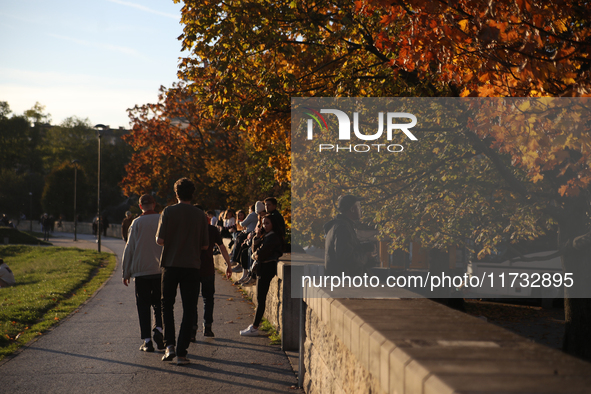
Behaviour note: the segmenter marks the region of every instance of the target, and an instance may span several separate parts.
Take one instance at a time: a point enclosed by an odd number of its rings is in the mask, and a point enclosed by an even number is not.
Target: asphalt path
[[[188,354],[191,364],[183,366],[161,361],[163,350],[148,354],[139,350],[141,343],[133,286],[125,287],[121,280],[121,260],[124,244],[122,240],[108,237],[101,240],[102,251],[112,251],[117,257],[117,267],[114,274],[97,293],[78,310],[51,330],[30,343],[15,355],[0,362],[0,393],[66,393],[73,392],[96,393],[166,393],[170,392],[213,393],[234,393],[243,392],[256,393],[301,392],[292,388],[297,382],[287,357],[278,346],[270,345],[267,337],[241,337],[238,332],[250,324],[254,314],[253,307],[229,281],[217,274],[213,330],[216,338],[204,338],[201,329],[197,335],[197,342],[190,345]],[[56,246],[70,246],[93,249],[97,247],[93,235],[78,234],[78,242],[73,243],[73,234],[55,233],[60,236],[49,239]],[[182,313],[180,297],[177,296],[175,315],[177,335]],[[201,298],[199,304],[200,326],[203,312]]]

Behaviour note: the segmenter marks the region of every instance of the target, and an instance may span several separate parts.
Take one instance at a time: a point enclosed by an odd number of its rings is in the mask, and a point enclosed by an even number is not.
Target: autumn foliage
[[[161,89],[159,103],[137,106],[129,111],[133,126],[130,134],[124,138],[134,149],[133,157],[127,167],[127,174],[122,183],[123,191],[128,195],[155,192],[162,200],[174,202],[173,184],[179,177],[188,176],[195,182],[197,188],[195,199],[205,207],[221,208],[228,206],[246,207],[273,185],[273,173],[266,162],[261,166],[261,157],[251,153],[256,151],[249,142],[238,133],[236,123],[211,111],[196,100],[186,89],[185,85],[181,84],[169,89]]]
[[[591,94],[589,49],[591,44],[591,10],[588,3],[576,1],[546,1],[524,0],[485,1],[475,0],[433,1],[428,2],[412,0],[396,2],[376,0],[356,1],[356,11],[363,15],[381,14],[384,29],[376,38],[376,45],[389,55],[394,70],[416,71],[420,75],[437,75],[437,80],[463,96],[578,96]]]

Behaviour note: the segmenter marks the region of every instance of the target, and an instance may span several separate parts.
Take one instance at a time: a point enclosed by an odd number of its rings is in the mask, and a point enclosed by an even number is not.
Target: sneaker
[[[162,350],[166,348],[165,347],[163,339],[163,335],[160,331],[156,329],[155,331],[154,329],[153,340],[156,343],[157,347],[158,350]]]
[[[166,348],[164,356],[162,357],[162,361],[172,361],[176,356],[174,346],[171,346]]]
[[[178,356],[176,359],[176,364],[179,365],[185,365],[190,364],[190,360],[186,357],[184,357]]]
[[[155,349],[154,349],[152,341],[148,341],[150,342],[145,342],[140,346],[139,350],[146,352],[154,352]]]
[[[250,272],[246,271],[244,271],[243,275],[239,280],[234,283],[236,284],[241,284],[250,279]]]
[[[240,265],[236,265],[236,266],[232,268],[232,272],[239,273],[243,271],[243,267]]]
[[[241,282],[241,286],[247,287],[252,286],[256,284],[256,277],[250,277],[250,278],[242,283]]]
[[[240,335],[243,336],[259,336],[260,334],[260,332],[258,328],[254,328],[252,324],[247,328],[245,329],[240,331]]]
[[[211,331],[211,327],[204,327],[204,334],[202,334],[206,337],[215,337],[215,336],[212,330]]]

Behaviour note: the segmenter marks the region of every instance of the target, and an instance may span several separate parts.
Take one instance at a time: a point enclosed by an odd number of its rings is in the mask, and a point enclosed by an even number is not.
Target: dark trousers
[[[215,287],[215,275],[211,275],[209,276],[205,276],[200,278],[201,286],[201,293],[203,300],[203,306],[204,310],[203,315],[203,325],[206,326],[211,327],[213,320],[214,301]],[[193,326],[193,329],[196,330],[198,325],[198,318],[197,307],[196,305],[195,314],[195,318]]]
[[[259,263],[258,268],[257,293],[257,306],[253,326],[257,327],[259,326],[265,312],[267,295],[270,287],[270,283],[275,276],[277,272],[277,262],[269,262],[267,263]]]
[[[203,300],[204,306],[204,311],[203,320],[204,326],[211,326],[213,322],[214,299],[215,289],[215,275],[205,277],[201,278],[201,292]]]
[[[162,312],[164,328],[164,338],[166,346],[175,345],[175,330],[174,305],[178,287],[180,287],[183,314],[178,339],[176,354],[181,357],[186,357],[188,348],[190,343],[191,330],[196,318],[196,311],[198,296],[200,288],[200,278],[199,269],[174,267],[162,267]]]
[[[233,250],[232,251],[231,260],[235,262],[241,262],[241,256],[240,256],[242,248],[242,244],[247,237],[247,234],[243,232],[238,232],[236,238]]]
[[[152,331],[158,327],[162,327],[161,298],[161,275],[150,275],[148,276],[140,276],[135,278],[135,291],[136,303],[140,325],[141,339],[152,338]],[[153,310],[155,320],[153,327],[151,323],[151,307]]]

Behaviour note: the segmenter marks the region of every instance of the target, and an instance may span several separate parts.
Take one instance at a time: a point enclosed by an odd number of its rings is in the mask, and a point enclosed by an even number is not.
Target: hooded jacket
[[[325,239],[325,275],[341,276],[343,274],[350,276],[363,275],[365,271],[364,264],[366,254],[372,250],[373,246],[369,244],[360,242],[355,231],[355,223],[346,216],[342,214],[338,214],[335,218],[328,222],[324,225]]]

